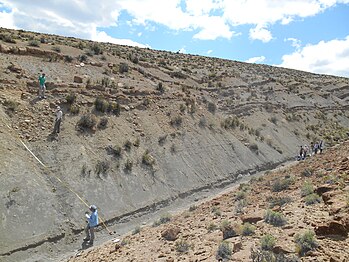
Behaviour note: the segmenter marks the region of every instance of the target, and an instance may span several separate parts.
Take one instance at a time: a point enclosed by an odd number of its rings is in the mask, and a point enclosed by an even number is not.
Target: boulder
[[[179,232],[180,234],[180,228],[178,227],[170,227],[166,229],[161,233],[161,236],[168,241],[175,241],[178,237]]]
[[[80,76],[74,76],[73,82],[76,83],[83,83],[83,78]]]
[[[228,225],[223,228],[222,227],[223,240],[234,237],[238,236],[236,229],[232,225]]]
[[[10,71],[18,74],[22,73],[22,69],[19,65],[13,64],[11,61],[11,64],[7,67]]]
[[[315,228],[315,234],[318,236],[327,236],[336,235],[346,237],[348,236],[348,230],[342,221],[336,221],[332,220],[334,221],[329,221],[329,222],[318,225]]]
[[[260,212],[256,212],[252,214],[249,214],[241,216],[240,218],[243,222],[244,223],[249,223],[254,224],[264,219],[264,215],[263,211],[258,211]]]
[[[322,185],[316,188],[315,191],[317,194],[321,196],[323,194],[327,192],[335,190],[337,187],[334,185],[325,184],[323,185]]]

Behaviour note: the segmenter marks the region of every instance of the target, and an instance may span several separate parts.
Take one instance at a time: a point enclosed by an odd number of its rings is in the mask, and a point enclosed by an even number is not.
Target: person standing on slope
[[[39,98],[46,98],[45,94],[46,88],[45,84],[46,80],[46,77],[44,73],[42,73],[39,77],[39,85],[40,83],[39,92]]]
[[[85,230],[86,236],[84,239],[84,241],[88,241],[88,242],[89,245],[93,245],[94,239],[95,238],[94,233],[95,228],[98,224],[98,217],[97,208],[95,205],[91,205],[89,209],[90,209],[91,213],[89,214],[87,211],[85,214],[86,217],[88,222],[86,227]]]
[[[56,112],[56,117],[54,127],[53,134],[59,133],[60,131],[60,127],[62,119],[63,114],[61,109],[60,106],[58,106]]]

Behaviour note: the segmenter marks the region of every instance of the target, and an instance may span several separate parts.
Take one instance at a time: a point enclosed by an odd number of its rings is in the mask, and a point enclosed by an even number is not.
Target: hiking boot
[[[85,241],[89,241],[91,239],[87,237],[86,237],[82,240]]]
[[[92,246],[93,245],[93,241],[88,241],[87,244]]]

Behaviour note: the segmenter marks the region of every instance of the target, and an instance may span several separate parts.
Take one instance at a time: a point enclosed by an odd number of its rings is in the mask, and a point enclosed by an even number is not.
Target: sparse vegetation
[[[97,175],[102,174],[106,174],[109,168],[109,163],[106,161],[98,161],[95,167],[95,172]]]
[[[131,159],[127,159],[125,163],[125,170],[130,171],[132,171],[133,165],[133,161]]]
[[[103,129],[105,129],[107,127],[108,123],[108,118],[104,117],[100,119],[98,126],[98,128]]]
[[[268,209],[265,216],[264,219],[265,222],[274,226],[281,226],[285,225],[287,221],[286,220],[282,213],[275,211]]]
[[[314,205],[312,204],[320,203],[321,201],[321,200],[320,196],[315,193],[310,193],[312,194],[307,195],[304,199],[306,205]]]
[[[188,252],[190,248],[190,244],[185,240],[180,240],[175,243],[175,245],[176,251],[180,253],[186,253]]]
[[[66,97],[67,104],[71,105],[72,104],[76,101],[76,94],[71,92],[72,93],[67,94]]]
[[[172,126],[179,127],[182,125],[183,120],[181,116],[180,115],[176,115],[178,116],[173,116],[175,117],[171,118],[170,123]]]
[[[208,102],[207,106],[209,113],[210,111],[213,115],[215,113],[217,108],[216,104],[212,102]]]
[[[230,259],[231,255],[232,255],[232,251],[231,244],[227,241],[222,241],[219,246],[217,252],[217,259],[224,259],[222,260]]]
[[[142,163],[147,166],[152,167],[154,166],[156,161],[155,160],[153,156],[149,154],[151,153],[147,150],[146,150],[143,155],[142,158]]]
[[[236,225],[232,225],[230,221],[226,220],[223,220],[221,224],[220,230],[222,231],[223,235],[223,240],[233,237],[237,236],[238,234],[237,230],[237,226]]]
[[[276,206],[280,206],[281,207],[287,204],[288,203],[289,203],[293,200],[290,197],[286,196],[278,196],[274,197],[272,196],[267,199],[267,200],[269,203],[269,207],[272,208]]]
[[[95,115],[91,114],[86,114],[81,117],[77,124],[80,129],[91,129],[93,130],[97,123],[97,119]]]
[[[307,181],[307,182],[304,183],[301,189],[301,196],[304,197],[309,195],[313,193],[314,193],[314,188],[313,184]]]
[[[245,236],[253,235],[255,231],[256,227],[252,225],[249,223],[244,223],[242,227],[242,235]]]
[[[276,192],[280,192],[289,189],[290,185],[294,184],[294,177],[290,176],[287,176],[282,179],[278,179],[273,183],[272,187],[272,191]]]
[[[28,46],[35,47],[39,47],[40,45],[40,43],[36,40],[32,40],[28,42]]]
[[[267,234],[263,236],[260,240],[261,248],[264,250],[273,250],[271,249],[275,246],[276,240],[276,239],[273,235],[269,234]]]
[[[295,236],[296,248],[297,253],[301,256],[303,256],[307,254],[310,251],[317,248],[318,247],[318,243],[316,241],[314,232],[309,230],[310,231],[307,231],[302,234],[298,234]]]
[[[129,71],[129,67],[127,63],[122,62],[122,63],[119,64],[119,73],[124,74],[122,73],[127,73]]]
[[[163,224],[167,223],[171,221],[171,217],[172,217],[169,213],[165,213],[167,214],[162,215],[159,220],[155,221],[153,225],[155,227],[160,225]]]

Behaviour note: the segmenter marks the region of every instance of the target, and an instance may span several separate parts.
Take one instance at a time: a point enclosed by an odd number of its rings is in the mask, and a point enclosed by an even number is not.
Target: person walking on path
[[[45,84],[46,80],[46,77],[44,73],[42,73],[39,77],[39,85],[40,83],[39,92],[39,98],[46,98],[45,94],[46,88]]]
[[[62,119],[63,114],[61,109],[60,106],[58,106],[56,112],[56,117],[54,127],[53,134],[59,133],[60,131],[60,127]]]
[[[87,225],[85,229],[86,236],[84,239],[84,241],[88,241],[89,246],[90,245],[93,245],[94,239],[95,238],[94,234],[94,230],[95,228],[98,224],[98,217],[97,208],[95,205],[91,205],[89,209],[90,209],[91,213],[86,212],[85,215],[88,221]]]

